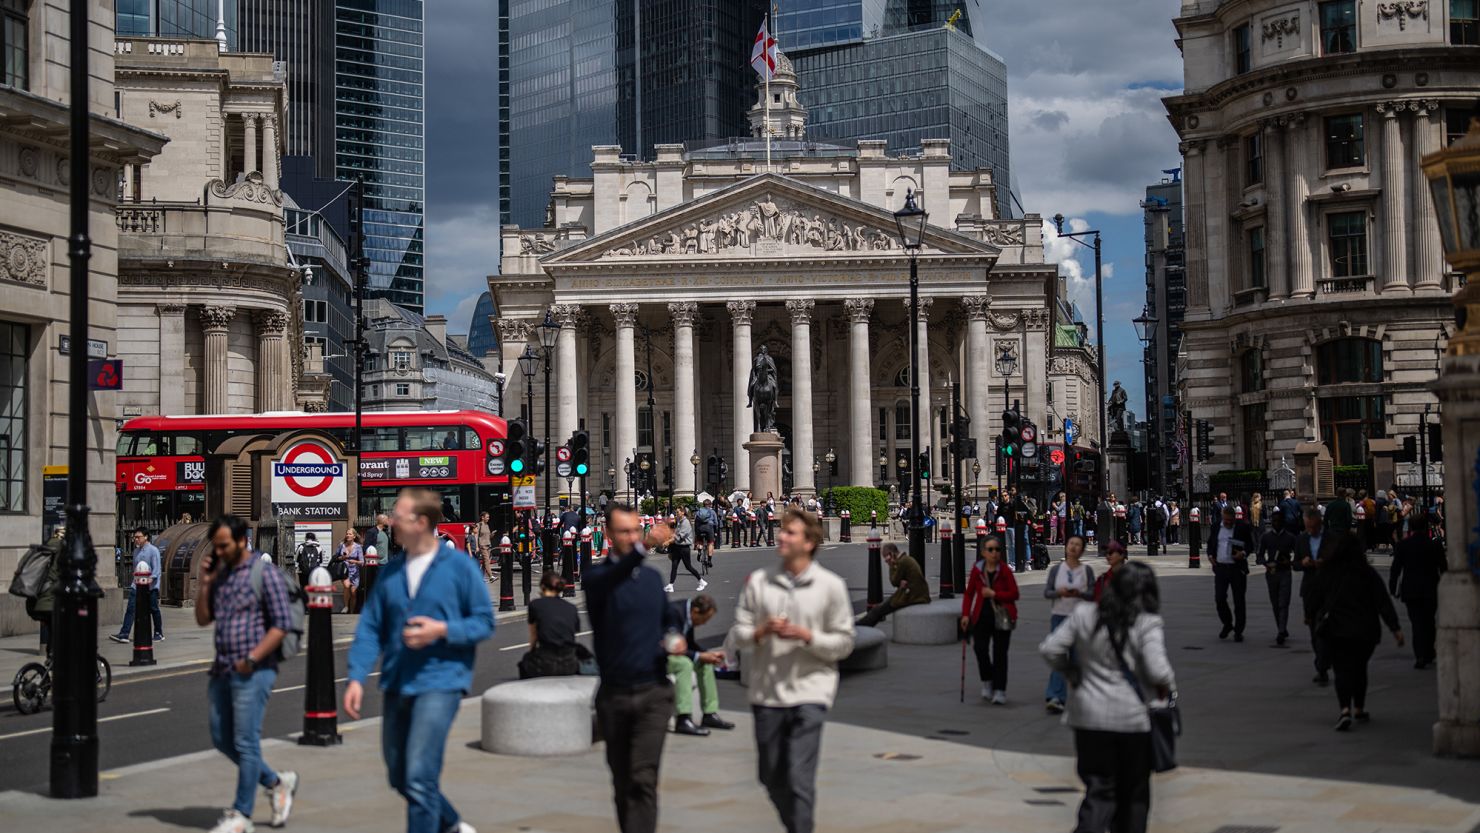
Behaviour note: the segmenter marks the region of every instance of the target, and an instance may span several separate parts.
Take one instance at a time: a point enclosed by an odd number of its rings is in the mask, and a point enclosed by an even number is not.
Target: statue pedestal
[[[1108,491],[1116,495],[1117,500],[1124,501],[1129,499],[1129,470],[1133,451],[1128,434],[1118,430],[1111,433],[1108,447],[1105,451],[1105,461]]]
[[[768,494],[780,498],[782,481],[781,454],[784,444],[779,434],[773,432],[751,433],[749,441],[743,444],[749,455],[750,469],[750,493],[756,500],[764,500]]]

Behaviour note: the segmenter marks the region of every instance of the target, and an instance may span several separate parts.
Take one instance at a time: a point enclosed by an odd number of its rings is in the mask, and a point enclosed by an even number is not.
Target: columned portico
[[[205,378],[204,387],[204,413],[219,414],[228,413],[228,336],[230,324],[236,313],[235,308],[222,306],[207,306],[200,309],[200,319],[204,337]]]
[[[978,460],[982,457],[983,451],[990,443],[988,436],[988,401],[987,374],[981,371],[989,367],[991,360],[988,339],[987,320],[990,304],[990,297],[983,295],[963,297],[962,304],[967,320],[967,372],[971,374],[967,392],[966,410],[971,422],[971,429],[978,442]],[[973,374],[972,369],[979,369]]]
[[[756,305],[753,300],[729,301],[726,305],[732,321],[732,343],[733,371],[732,376],[733,426],[732,462],[730,466],[731,477],[734,488],[743,491],[749,488],[749,469],[744,445],[753,429],[747,393],[752,352],[751,343],[751,328]]]
[[[614,380],[616,400],[615,417],[616,444],[612,451],[612,463],[617,471],[617,493],[625,492],[630,486],[628,474],[623,462],[634,458],[637,442],[637,419],[635,349],[635,325],[639,305],[631,303],[616,303],[608,306],[614,318],[616,337],[616,348]]]
[[[1407,102],[1384,102],[1376,107],[1382,118],[1382,140],[1381,177],[1383,197],[1383,234],[1382,293],[1406,292],[1411,289],[1408,275],[1406,217],[1406,162],[1401,127],[1400,116],[1407,108]]]
[[[699,306],[693,302],[677,302],[666,305],[674,328],[674,431],[673,464],[674,492],[680,495],[692,495],[697,493],[694,468],[688,463],[689,456],[697,451],[696,436],[694,387],[694,349],[693,324]]]
[[[869,337],[869,325],[874,305],[873,298],[849,298],[844,303],[849,323],[850,465],[849,471],[852,484],[858,486],[873,486],[873,450],[871,426],[873,411],[871,384]]]
[[[576,330],[581,312],[581,306],[570,304],[557,304],[552,307],[552,314],[560,326],[557,336],[556,351],[557,391],[556,436],[549,439],[556,443],[563,443],[578,427],[578,387],[580,383],[577,360]]]
[[[790,314],[792,334],[792,411],[793,433],[792,450],[793,492],[803,496],[816,495],[816,485],[812,466],[816,456],[813,429],[811,323],[816,301],[809,299],[792,299],[785,303]]]

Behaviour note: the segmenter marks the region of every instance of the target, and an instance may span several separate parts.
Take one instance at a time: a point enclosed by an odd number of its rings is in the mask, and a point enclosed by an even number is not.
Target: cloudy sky
[[[1122,382],[1132,394],[1132,411],[1142,413],[1140,351],[1130,320],[1140,312],[1144,296],[1143,235],[1140,205],[1146,185],[1160,180],[1162,170],[1179,166],[1175,137],[1159,99],[1181,90],[1181,67],[1171,20],[1179,8],[1179,0],[1120,0],[1092,4],[1079,0],[1037,0],[1031,3],[972,0],[975,25],[987,27],[989,44],[1008,62],[1011,162],[1017,193],[1026,210],[1046,216],[1063,213],[1075,228],[1099,228],[1104,234],[1107,375]],[[428,158],[427,301],[429,311],[448,315],[453,331],[466,330],[475,299],[486,287],[486,276],[497,269],[498,221],[497,215],[496,4],[488,0],[437,0],[427,3],[427,124]],[[1093,319],[1093,264],[1090,252],[1066,240],[1049,241],[1050,258],[1061,259],[1086,317]]]

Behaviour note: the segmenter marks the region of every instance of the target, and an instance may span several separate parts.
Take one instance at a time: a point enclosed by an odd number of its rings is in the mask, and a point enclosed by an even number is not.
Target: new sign
[[[314,440],[301,440],[289,446],[278,459],[272,462],[270,493],[274,514],[297,518],[336,519],[344,518],[347,510],[347,489],[346,464],[321,442]]]

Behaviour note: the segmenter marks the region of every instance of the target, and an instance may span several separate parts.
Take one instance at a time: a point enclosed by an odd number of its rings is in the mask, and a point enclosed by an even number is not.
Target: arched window
[[[1383,381],[1382,348],[1380,341],[1361,337],[1347,337],[1333,340],[1317,346],[1317,369],[1318,385],[1330,385],[1348,383],[1366,383]]]

